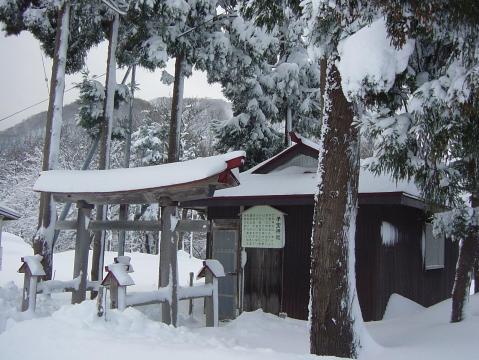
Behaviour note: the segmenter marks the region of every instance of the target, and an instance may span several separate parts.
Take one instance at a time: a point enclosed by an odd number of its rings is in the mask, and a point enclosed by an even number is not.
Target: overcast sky
[[[0,119],[38,102],[47,99],[48,95],[42,63],[42,54],[39,42],[28,33],[24,32],[19,36],[5,37],[4,33],[0,31]],[[134,96],[147,100],[162,96],[171,96],[172,86],[167,86],[159,82],[161,71],[152,72],[142,69],[137,69],[136,81],[140,88]],[[207,84],[205,73],[195,72],[185,83],[185,97],[195,97],[224,98],[221,92],[221,87],[217,84]],[[106,68],[107,44],[103,43],[90,51],[87,62],[87,66],[91,74],[99,75],[104,73]],[[33,114],[47,110],[47,102],[12,117],[7,120],[0,121],[0,130],[7,128]],[[79,90],[75,89],[65,93],[64,103],[68,104],[77,99]],[[66,83],[66,89],[70,88],[81,80],[81,74],[67,76]],[[45,64],[46,76],[50,79],[52,61],[43,54]],[[117,73],[117,82],[121,82],[125,71],[120,69]],[[168,64],[167,70],[173,74],[174,70],[174,60]],[[101,77],[99,81],[104,82],[105,78]]]

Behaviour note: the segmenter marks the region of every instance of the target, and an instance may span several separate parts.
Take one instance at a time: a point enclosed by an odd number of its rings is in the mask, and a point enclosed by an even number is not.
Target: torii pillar
[[[160,254],[159,275],[159,287],[171,287],[171,302],[165,302],[161,304],[162,308],[162,322],[169,325],[177,326],[178,310],[178,278],[177,251],[178,235],[174,228],[177,225],[172,223],[172,218],[174,219],[177,214],[177,207],[178,203],[170,200],[160,200],[159,205],[161,209],[161,220],[162,227],[159,250]]]

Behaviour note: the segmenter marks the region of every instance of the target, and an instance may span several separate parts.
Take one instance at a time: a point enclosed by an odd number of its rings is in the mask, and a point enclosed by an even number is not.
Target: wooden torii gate
[[[98,170],[54,170],[42,172],[34,187],[35,191],[51,193],[57,202],[77,203],[78,213],[77,219],[73,221],[60,221],[56,223],[56,230],[76,230],[76,239],[73,278],[79,280],[79,286],[64,289],[72,292],[72,303],[79,303],[86,299],[86,291],[95,289],[99,285],[87,281],[89,248],[91,239],[90,232],[112,230],[131,230],[161,231],[158,287],[172,286],[171,303],[162,303],[162,322],[176,326],[178,310],[177,247],[177,232],[200,231],[208,230],[209,222],[200,220],[177,220],[176,216],[178,203],[212,196],[215,190],[240,185],[234,173],[244,162],[245,154],[242,150],[221,155],[187,161],[154,166],[122,169]],[[152,204],[157,202],[161,210],[161,217],[156,221],[107,220],[101,221],[90,221],[91,211],[96,204],[110,205],[117,204]],[[100,260],[100,277],[102,277],[103,265]]]

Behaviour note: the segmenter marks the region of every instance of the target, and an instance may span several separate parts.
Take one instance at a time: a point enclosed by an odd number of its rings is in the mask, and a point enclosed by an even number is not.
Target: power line
[[[48,96],[50,91],[49,90],[48,77],[46,72],[44,59],[43,54],[41,47],[40,48],[40,52],[42,63],[43,70],[45,83],[46,84],[47,92],[47,96]]]
[[[32,108],[48,101],[49,100],[48,98],[33,104],[15,112],[0,119],[0,123],[1,122],[8,119],[13,117],[14,116]],[[68,89],[64,91],[64,93],[68,92],[80,86],[77,84]],[[97,79],[106,75],[106,73],[104,73],[100,75],[93,76],[92,79]]]

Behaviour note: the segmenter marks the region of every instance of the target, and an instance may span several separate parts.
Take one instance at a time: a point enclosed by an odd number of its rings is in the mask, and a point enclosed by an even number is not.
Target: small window
[[[425,268],[425,270],[441,269],[444,268],[444,254],[445,240],[444,236],[436,237],[433,236],[432,228],[432,224],[426,222],[423,237],[423,253]]]

